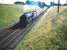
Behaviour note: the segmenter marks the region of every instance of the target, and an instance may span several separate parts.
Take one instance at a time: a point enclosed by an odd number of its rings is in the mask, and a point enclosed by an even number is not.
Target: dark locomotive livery
[[[21,29],[26,27],[28,23],[29,24],[31,22],[35,21],[34,20],[37,16],[37,15],[36,11],[31,11],[33,12],[27,12],[20,16],[20,21],[18,23],[11,27],[11,29],[16,29],[20,28]]]

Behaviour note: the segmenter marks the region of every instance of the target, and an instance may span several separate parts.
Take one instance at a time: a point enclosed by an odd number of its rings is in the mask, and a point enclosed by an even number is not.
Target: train
[[[17,23],[11,27],[10,28],[14,30],[19,28],[20,29],[25,28],[28,24],[33,22],[37,16],[37,12],[35,11],[31,11],[33,12],[27,12],[21,15],[19,19],[20,19],[18,23]]]

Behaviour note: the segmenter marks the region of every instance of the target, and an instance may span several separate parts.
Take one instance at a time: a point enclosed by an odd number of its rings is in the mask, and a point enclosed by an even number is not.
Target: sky
[[[0,4],[12,4],[17,1],[20,1],[25,2],[27,0],[0,0]],[[44,2],[48,4],[50,4],[51,1],[54,1],[56,4],[58,0],[31,0],[34,1],[39,1]],[[60,0],[61,5],[62,4],[66,3],[66,0]]]

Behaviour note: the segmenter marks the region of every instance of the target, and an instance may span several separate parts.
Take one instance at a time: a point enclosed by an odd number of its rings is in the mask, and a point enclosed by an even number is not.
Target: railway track
[[[8,50],[14,48],[19,41],[24,37],[24,34],[28,32],[32,27],[32,25],[30,23],[26,28],[22,29],[17,29],[13,31],[12,29],[12,33],[10,29],[9,33],[7,30],[6,34],[4,32],[5,35],[0,36],[1,40],[0,38],[0,50]],[[6,35],[7,33],[9,35]]]
[[[16,46],[23,38],[31,29],[35,24],[35,23],[40,17],[40,16],[44,15],[45,11],[46,13],[49,8],[45,10],[43,10],[43,12],[35,19],[36,20],[30,23],[23,29],[15,29],[17,30],[8,29],[1,31],[0,32],[0,50],[13,50]]]

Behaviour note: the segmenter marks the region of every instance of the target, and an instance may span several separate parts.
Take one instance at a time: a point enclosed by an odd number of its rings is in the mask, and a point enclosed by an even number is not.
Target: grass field
[[[9,27],[14,24],[18,22],[21,14],[23,14],[23,6],[17,5],[10,5],[4,4],[0,4],[0,30],[1,28],[5,28]]]
[[[60,10],[60,11],[61,12],[57,13],[56,9],[53,9],[46,13],[48,13],[45,17],[44,15],[40,18],[42,19],[38,19],[40,20],[34,25],[36,26],[33,26],[33,28],[31,30],[24,38],[14,50],[62,50],[59,48],[67,48],[67,8],[65,8],[61,7]],[[54,10],[54,11],[53,12],[53,10]]]

